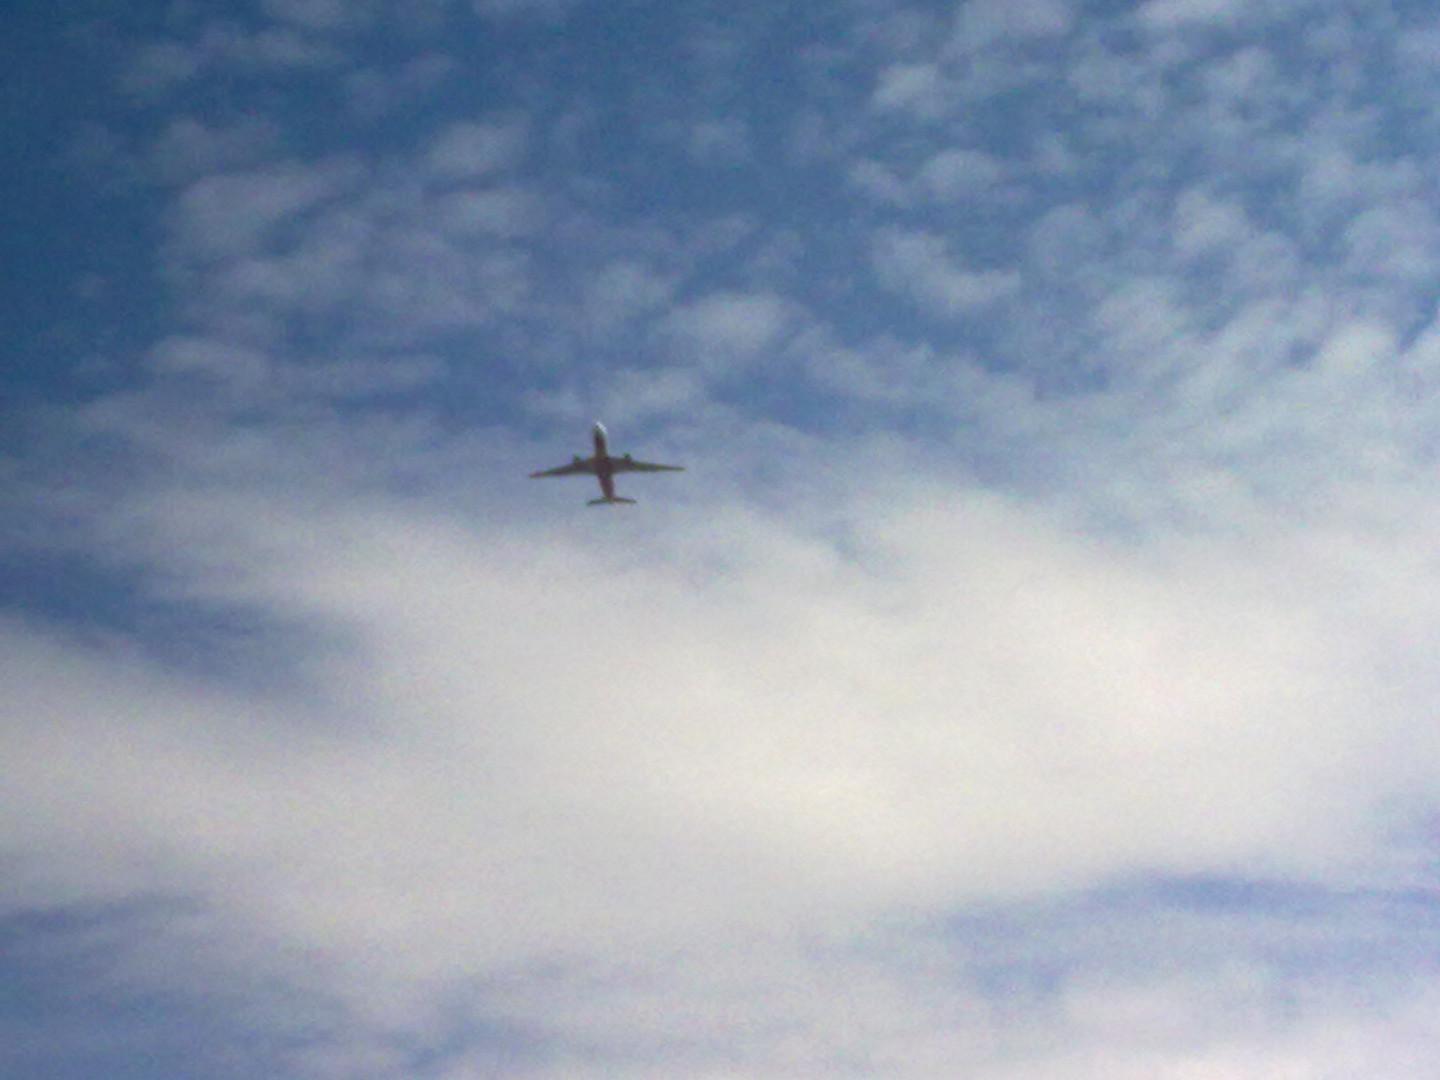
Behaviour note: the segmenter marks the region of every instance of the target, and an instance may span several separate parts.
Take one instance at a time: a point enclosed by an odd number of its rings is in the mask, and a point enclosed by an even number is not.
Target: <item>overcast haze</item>
[[[1440,894],[1436,890],[1440,667],[1440,18],[1423,3],[1305,0],[678,2],[603,0],[87,1],[9,15],[3,56],[6,307],[0,426],[0,1076],[29,1078],[699,1080],[842,1078],[1357,1080],[1431,1077],[1440,1054]],[[527,479],[582,453],[598,418],[618,452],[687,469],[617,478],[636,506],[590,508],[594,478]]]

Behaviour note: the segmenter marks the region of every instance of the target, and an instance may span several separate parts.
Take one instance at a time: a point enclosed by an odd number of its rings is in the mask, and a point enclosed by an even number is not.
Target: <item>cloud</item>
[[[526,190],[512,186],[454,192],[440,198],[437,210],[443,228],[449,232],[461,235],[478,235],[515,238],[534,234],[543,227],[543,212],[538,199]]]
[[[119,79],[120,90],[143,100],[156,100],[207,75],[224,72],[248,78],[279,71],[285,73],[341,70],[347,65],[344,53],[332,43],[310,32],[283,25],[267,25],[262,28],[246,27],[231,21],[215,20],[200,25],[190,40],[170,40],[148,43],[133,51]],[[327,3],[301,0],[283,5],[297,12],[307,7],[318,13],[331,8]],[[295,21],[303,26],[303,18]]]
[[[1136,13],[1139,21],[1148,28],[1160,30],[1171,30],[1195,25],[1214,24],[1224,25],[1238,20],[1244,11],[1244,6],[1232,0],[1147,0]]]
[[[203,59],[196,50],[176,42],[160,42],[147,45],[136,53],[129,63],[120,84],[125,92],[142,96],[162,93],[194,77],[202,69]]]
[[[1066,34],[1075,23],[1075,14],[1069,0],[1024,0],[1009,4],[1001,0],[970,0],[959,7],[955,22],[956,41],[971,49],[984,48],[1004,39],[1042,38]]]
[[[703,504],[648,536],[621,522],[609,555],[549,536],[495,533],[384,511],[168,494],[145,516],[156,548],[185,553],[173,570],[197,604],[257,607],[269,622],[317,629],[310,707],[232,699],[12,632],[11,798],[46,810],[15,821],[9,843],[56,852],[42,864],[54,887],[88,897],[128,887],[195,892],[275,934],[340,958],[364,950],[377,978],[455,978],[474,965],[503,966],[549,950],[588,952],[677,942],[732,926],[777,931],[818,913],[848,921],[888,907],[930,909],[1066,887],[1142,866],[1188,873],[1255,864],[1310,873],[1354,856],[1377,804],[1434,766],[1435,743],[1385,701],[1422,699],[1424,688],[1386,687],[1353,644],[1421,611],[1425,595],[1350,574],[1338,548],[1278,536],[1273,544],[1178,545],[1169,561],[1085,540],[1042,512],[977,495],[959,499],[925,486],[869,506],[856,533],[861,561],[842,558],[832,544],[735,506]],[[589,648],[597,624],[626,651]],[[74,671],[62,700],[46,689],[62,668]],[[119,713],[133,718],[123,748],[113,743]]]
[[[1203,192],[1191,191],[1183,194],[1175,208],[1175,245],[1180,252],[1187,255],[1201,255],[1231,249],[1249,239],[1253,229],[1242,208],[1214,199]]]
[[[481,17],[504,22],[535,20],[557,24],[564,21],[574,9],[580,6],[583,0],[474,0],[473,7],[476,14]]]
[[[1423,1020],[1434,1011],[1433,996],[1407,971],[1373,989],[1383,1004],[1352,1012],[1360,997],[1339,970],[1306,984],[1290,965],[1332,965],[1338,953],[1246,941],[1243,960],[1236,957],[1232,939],[1223,961],[1207,950],[1237,926],[1199,911],[1171,912],[1168,923],[1147,909],[1094,923],[1095,911],[1057,908],[1035,913],[1024,931],[979,918],[949,932],[899,925],[848,938],[736,943],[724,955],[682,954],[648,967],[639,962],[574,978],[492,983],[492,1002],[507,1016],[549,1015],[583,1038],[572,1068],[645,1077],[681,1070],[691,1075],[829,1074],[866,1067],[897,1076],[918,1077],[958,1070],[988,1080],[1073,1076],[1271,1076],[1278,1069],[1336,1077],[1361,1077],[1378,1067],[1409,1068],[1422,1062],[1431,1040]],[[1319,937],[1357,944],[1365,938],[1364,918],[1310,921],[1299,915]],[[1145,976],[1130,967],[1136,956],[1161,945],[1188,957],[1165,972]],[[1109,950],[1098,966],[1072,972],[1067,934]],[[663,1010],[673,1022],[659,1032],[645,1019]]]
[[[873,159],[859,159],[851,165],[846,178],[852,185],[878,202],[899,208],[912,209],[926,202],[948,203],[983,199],[994,200],[1006,175],[1005,166],[993,156],[982,152],[957,148],[939,150],[921,165],[907,181],[896,168]]]
[[[853,163],[847,176],[850,183],[877,201],[905,207],[911,202],[911,195],[905,183],[892,169],[877,161],[863,159]]]
[[[938,66],[928,63],[906,63],[893,65],[882,72],[871,101],[872,107],[879,110],[911,112],[924,121],[939,119],[951,110],[956,103],[954,94]]]
[[[791,315],[782,299],[774,295],[721,293],[702,297],[686,304],[676,305],[665,320],[660,332],[680,344],[705,367],[721,372],[751,363],[779,342],[790,322]]]
[[[197,261],[258,253],[274,242],[275,235],[299,217],[349,187],[359,177],[353,164],[337,161],[310,167],[286,163],[254,170],[208,176],[189,185],[180,193],[174,216],[174,237],[180,255]]]
[[[1344,238],[1352,271],[1370,280],[1387,281],[1422,282],[1433,279],[1436,267],[1433,242],[1440,231],[1440,223],[1429,206],[1418,200],[1396,200],[1388,205],[1372,207],[1358,214],[1345,229]]]
[[[598,327],[611,327],[658,308],[670,298],[676,286],[670,277],[646,264],[630,259],[616,259],[595,272],[585,284],[584,309],[589,322]]]
[[[226,127],[211,127],[194,118],[184,117],[171,121],[150,152],[150,173],[163,183],[180,184],[191,182],[212,174],[252,167],[273,156],[280,140],[280,132],[277,125],[265,118],[248,118]]]
[[[340,0],[264,0],[264,10],[278,20],[296,25],[311,31],[334,32],[366,21],[373,16],[373,4],[363,1],[357,3]]]
[[[736,163],[750,157],[753,152],[746,122],[738,118],[728,117],[697,122],[691,130],[690,141],[690,155],[697,163],[722,165]]]
[[[984,193],[1003,180],[1004,174],[1003,166],[991,155],[982,152],[960,149],[949,149],[938,152],[925,163],[917,177],[918,183],[929,191],[935,198],[948,201]]]
[[[392,115],[425,99],[442,83],[458,75],[460,67],[453,57],[437,52],[426,53],[410,58],[393,70],[377,66],[358,69],[344,76],[343,87],[351,108],[359,117],[370,119]]]
[[[1019,278],[1015,273],[1000,271],[968,271],[958,267],[948,253],[943,238],[926,232],[892,229],[880,233],[873,242],[872,263],[877,279],[882,286],[911,300],[928,314],[941,319],[953,319],[1006,298],[1019,288]]]
[[[523,124],[514,120],[475,123],[469,122],[452,125],[436,139],[427,156],[427,166],[431,175],[442,181],[467,180],[514,168],[520,161],[525,150],[526,136]]]

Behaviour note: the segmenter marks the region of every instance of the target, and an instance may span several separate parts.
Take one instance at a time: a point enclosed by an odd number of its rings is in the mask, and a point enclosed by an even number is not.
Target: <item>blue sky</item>
[[[1440,637],[1439,19],[1422,3],[1205,0],[730,3],[558,0],[283,0],[117,4],[97,1],[14,17],[4,48],[6,310],[0,388],[0,1076],[577,1080],[581,1078],[1402,1078],[1432,1076],[1437,1046],[1437,641]],[[598,418],[618,451],[687,465],[685,473],[620,477],[636,507],[586,508],[594,483],[526,478],[582,452]]]

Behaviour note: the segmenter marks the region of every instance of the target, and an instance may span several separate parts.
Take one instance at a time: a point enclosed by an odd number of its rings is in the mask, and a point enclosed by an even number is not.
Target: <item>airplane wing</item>
[[[568,464],[550,469],[529,474],[531,478],[535,478],[581,474],[595,474],[594,459],[577,459]]]
[[[635,471],[651,472],[658,471],[684,471],[684,467],[671,465],[651,463],[636,461],[628,457],[612,458],[614,472]]]

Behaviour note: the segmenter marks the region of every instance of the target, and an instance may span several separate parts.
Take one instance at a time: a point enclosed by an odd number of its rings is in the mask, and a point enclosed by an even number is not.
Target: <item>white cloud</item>
[[[388,245],[385,259],[373,268],[364,281],[365,313],[400,342],[422,340],[429,335],[485,325],[505,313],[518,311],[536,288],[533,266],[524,249],[489,246],[475,252],[453,242],[451,237],[416,227],[395,229],[383,237]]]
[[[907,186],[894,170],[877,161],[862,159],[851,165],[846,178],[850,183],[876,201],[902,207],[911,204],[912,197]]]
[[[936,153],[921,168],[916,180],[935,198],[946,201],[958,200],[984,193],[1004,180],[1004,168],[992,155],[979,151],[960,149],[947,149]]]
[[[250,76],[260,72],[339,71],[347,65],[346,55],[332,44],[307,31],[298,31],[290,26],[273,24],[251,29],[232,22],[216,20],[202,23],[190,40],[154,42],[137,48],[129,57],[120,78],[121,90],[144,99],[157,99],[180,86],[217,72]],[[328,0],[276,0],[297,12],[309,6],[317,14],[329,8]]]
[[[777,346],[791,323],[792,314],[781,297],[770,294],[717,293],[675,306],[660,328],[661,335],[674,341],[693,355],[702,366],[723,373],[734,367],[743,367]]]
[[[305,367],[281,363],[260,350],[219,339],[190,337],[165,339],[151,350],[150,368],[166,379],[187,378],[204,380],[213,405],[246,406],[284,402],[292,405],[312,394],[338,399],[406,392],[436,381],[445,373],[445,366],[432,358],[407,356],[387,357],[383,360],[357,360],[317,361]]]
[[[244,69],[276,69],[287,72],[344,68],[347,64],[347,57],[337,48],[307,35],[285,29],[270,29],[258,33],[251,38],[220,36],[219,47],[222,62],[233,64]]]
[[[616,259],[596,271],[585,283],[584,306],[587,322],[598,329],[609,329],[658,308],[670,298],[676,286],[673,278],[646,264],[632,259]]]
[[[137,512],[125,551],[164,553],[173,595],[215,611],[251,604],[269,620],[310,629],[300,694],[250,696],[177,677],[134,652],[5,629],[4,846],[21,856],[8,898],[13,905],[179,892],[205,904],[224,960],[345,1002],[367,1031],[426,1032],[462,1000],[480,1023],[516,1026],[577,1066],[612,1075],[819,1072],[856,1060],[905,1078],[957,1070],[999,1078],[1111,1070],[1263,1069],[1325,1059],[1322,1031],[1353,1023],[1348,1007],[1305,1002],[1293,1038],[1266,1011],[1295,995],[1231,969],[1157,973],[1122,954],[1097,972],[1086,951],[1115,949],[1091,919],[994,963],[1024,983],[1028,962],[1078,968],[1029,1001],[984,987],[978,934],[925,930],[925,914],[1098,884],[1133,871],[1318,873],[1364,854],[1382,806],[1434,772],[1440,747],[1429,730],[1427,677],[1402,674],[1432,631],[1435,589],[1393,572],[1399,556],[1427,560],[1435,538],[1423,512],[1389,532],[1281,527],[1135,546],[1103,540],[1040,508],[919,479],[911,463],[851,491],[845,543],[703,491],[644,519],[595,518],[584,538],[547,527],[457,517],[447,492],[418,503],[299,495],[164,493]],[[1410,1038],[1400,1023],[1364,1030],[1354,1068]],[[1155,914],[1162,968],[1177,919]],[[880,912],[898,920],[886,935],[872,929]],[[554,1059],[533,1075],[566,1075]]]
[[[383,512],[171,495],[146,514],[154,545],[206,603],[256,603],[284,624],[331,628],[325,639],[352,644],[315,655],[317,719],[256,727],[244,702],[212,699],[199,715],[163,681],[96,672],[69,685],[102,687],[35,714],[17,692],[6,756],[16,800],[46,789],[46,815],[16,823],[12,844],[60,827],[78,839],[100,814],[117,859],[163,888],[180,882],[325,953],[369,955],[377,973],[458,974],[473,964],[519,962],[536,951],[670,941],[728,926],[780,927],[819,911],[844,920],[889,907],[929,909],[1094,881],[1136,865],[1190,872],[1253,864],[1312,871],[1354,854],[1376,802],[1435,766],[1436,742],[1389,702],[1418,701],[1407,688],[1376,684],[1356,634],[1378,640],[1393,612],[1418,615],[1429,600],[1354,574],[1350,552],[1300,537],[1177,547],[1145,556],[1076,536],[1049,514],[917,483],[911,493],[856,507],[860,563],[778,521],[708,501],[647,531],[615,520],[601,549],[522,531],[485,532]],[[22,639],[11,651],[39,701],[66,660],[37,660]],[[101,701],[141,717],[124,754],[102,753],[120,733]],[[146,790],[157,755],[168,779],[164,793]],[[621,651],[592,647],[597,625]],[[66,887],[88,888],[83,861]],[[62,811],[84,789],[84,814]]]
[[[453,58],[440,53],[427,53],[409,59],[394,70],[370,67],[359,69],[346,75],[343,81],[345,93],[354,112],[364,118],[391,115],[422,100],[446,80],[460,75],[460,66]]]
[[[909,112],[924,120],[936,120],[948,113],[958,104],[958,96],[938,66],[930,63],[905,63],[891,66],[882,71],[871,101],[872,108],[883,111],[898,111]]]
[[[226,391],[248,398],[259,395],[276,376],[275,367],[269,358],[258,350],[230,343],[200,338],[170,338],[159,343],[151,350],[150,367],[163,378],[199,376],[214,386],[224,387]]]
[[[1026,271],[1038,275],[1050,286],[1094,285],[1089,276],[1077,274],[1077,267],[1088,264],[1104,265],[1111,225],[1088,207],[1072,203],[1054,207],[1030,224],[1026,245]]]
[[[1389,283],[1412,283],[1427,288],[1437,273],[1437,243],[1440,239],[1440,223],[1428,202],[1416,199],[1396,199],[1386,204],[1374,206],[1362,211],[1344,228],[1344,239],[1349,251],[1348,269],[1369,279]]]
[[[515,120],[457,123],[448,128],[436,139],[427,156],[427,170],[439,180],[462,180],[487,176],[496,172],[511,169],[518,165],[525,152],[527,137],[523,123]]]
[[[732,165],[749,159],[753,152],[748,126],[743,119],[733,117],[700,121],[690,131],[689,146],[690,155],[697,163],[711,165]]]
[[[967,149],[947,148],[932,154],[907,180],[897,168],[874,159],[862,158],[853,162],[846,175],[848,183],[877,202],[904,209],[911,209],[926,202],[952,203],[982,198],[990,201],[998,193],[1006,171],[1004,165],[992,155]]]
[[[1004,944],[1028,953],[1021,941],[990,942],[981,930],[977,944],[921,933],[878,933],[860,943],[813,940],[804,948],[783,939],[737,943],[723,955],[684,954],[650,967],[636,964],[574,980],[500,985],[496,999],[507,1015],[560,1017],[595,1057],[543,1075],[703,1076],[838,1075],[863,1067],[906,1079],[961,1074],[989,1080],[1054,1080],[1061,1077],[1221,1077],[1244,1080],[1291,1075],[1351,1080],[1396,1068],[1400,1077],[1420,1076],[1435,1043],[1426,1023],[1435,1013],[1434,995],[1420,987],[1388,986],[1362,1003],[1339,986],[1298,988],[1273,957],[1227,963],[1192,960],[1147,978],[1114,966],[1070,980],[1063,972],[1028,971],[1002,952]],[[1179,916],[1170,931],[1196,950],[1211,943]],[[1143,921],[1123,928],[1141,941],[1165,932]],[[646,1019],[663,1013],[671,1024],[658,1032]],[[1048,956],[1066,951],[1046,939]]]
[[[273,241],[276,233],[302,215],[348,188],[359,178],[358,169],[346,162],[328,162],[310,167],[288,163],[249,171],[209,176],[192,183],[180,194],[175,213],[175,235],[179,254],[188,259],[205,260],[257,253]]]
[[[1175,206],[1174,242],[1178,251],[1189,256],[1201,255],[1232,249],[1250,238],[1252,228],[1243,209],[1231,203],[1220,201],[1200,191],[1191,191],[1183,194]]]
[[[150,172],[165,183],[184,183],[211,174],[253,166],[274,152],[279,143],[279,127],[265,118],[247,118],[227,127],[209,127],[193,118],[183,117],[172,121],[150,151]]]
[[[1015,294],[1019,286],[1019,276],[1013,272],[964,270],[951,258],[943,238],[926,232],[889,229],[877,235],[872,246],[872,262],[877,279],[884,288],[907,297],[933,317],[952,320]]]
[[[1207,65],[1202,77],[1211,100],[1237,111],[1264,111],[1280,104],[1293,104],[1294,91],[1285,87],[1271,52],[1259,46],[1249,46],[1238,50],[1232,55]]]
[[[339,206],[319,213],[284,254],[258,255],[234,259],[218,266],[202,291],[201,303],[209,303],[217,314],[216,323],[224,324],[218,313],[239,308],[280,318],[300,312],[323,313],[344,309],[366,282],[370,272],[376,268],[375,250],[380,246],[380,231],[352,206]]]
[[[1170,30],[1194,25],[1225,24],[1238,21],[1247,6],[1239,0],[1147,0],[1138,10],[1137,17],[1142,24],[1155,30]]]
[[[1344,134],[1338,136],[1329,129],[1334,125],[1363,124],[1363,118],[1342,115],[1327,118],[1317,125],[1304,145],[1300,164],[1301,174],[1295,195],[1299,210],[1307,224],[1318,233],[1337,220],[1345,220],[1365,206],[1415,195],[1423,188],[1414,161],[1406,158],[1388,159],[1364,159]]]
[[[994,45],[998,41],[1062,35],[1069,31],[1075,22],[1075,14],[1069,0],[968,0],[959,7],[955,22],[955,43],[966,49],[979,49]]]
[[[453,192],[438,199],[437,212],[444,229],[458,235],[482,235],[514,238],[532,235],[543,227],[543,210],[538,199],[530,192],[517,185],[484,189]]]
[[[125,92],[141,96],[156,96],[195,77],[204,66],[204,59],[199,50],[177,42],[157,42],[141,47],[129,60],[120,80],[120,87]]]
[[[473,7],[476,14],[481,17],[502,21],[537,20],[548,23],[560,23],[584,0],[474,0]]]
[[[294,24],[310,31],[335,31],[352,27],[373,17],[374,4],[366,0],[264,0],[263,6],[266,12],[276,19]]]

